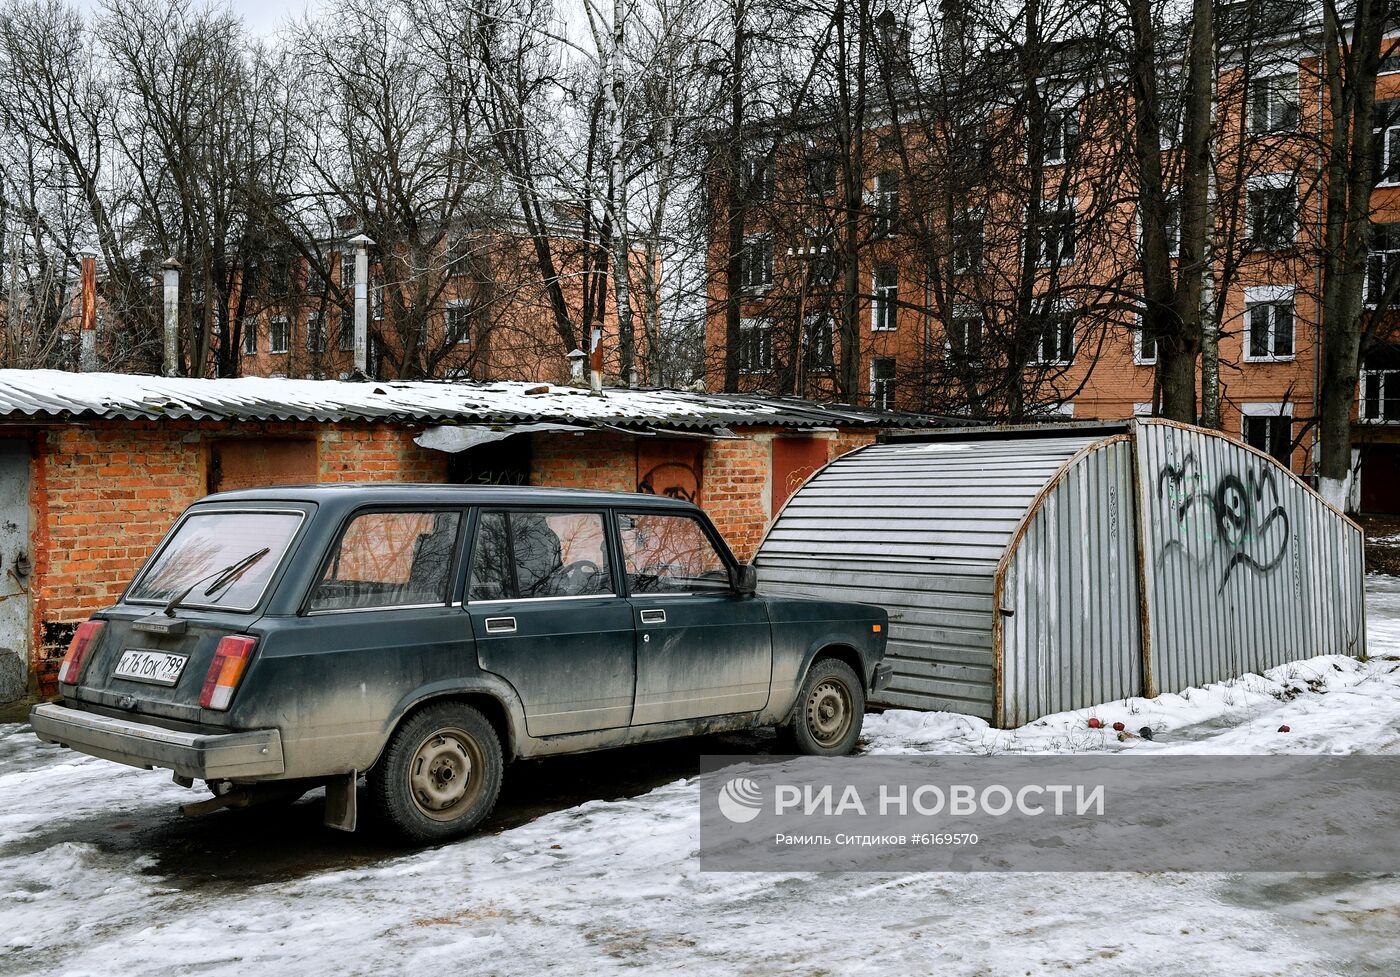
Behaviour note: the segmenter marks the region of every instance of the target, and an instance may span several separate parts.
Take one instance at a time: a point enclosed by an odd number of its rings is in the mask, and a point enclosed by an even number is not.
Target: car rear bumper
[[[879,692],[888,687],[892,678],[893,671],[893,667],[892,663],[886,662],[881,662],[875,666],[872,681],[871,692]]]
[[[207,780],[276,776],[285,770],[280,733],[275,729],[219,734],[191,733],[77,710],[55,703],[36,705],[30,713],[30,725],[41,740],[61,745],[89,755],[144,768],[165,767],[184,777]]]

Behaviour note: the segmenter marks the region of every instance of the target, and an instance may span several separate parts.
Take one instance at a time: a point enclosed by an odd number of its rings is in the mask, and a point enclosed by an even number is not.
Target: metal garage
[[[949,433],[932,442],[875,445],[850,453],[822,469],[794,494],[770,529],[757,557],[761,582],[775,590],[867,601],[889,608],[894,682],[878,701],[886,705],[965,712],[1009,728],[1046,714],[1136,695],[1174,691],[1324,653],[1359,654],[1364,650],[1362,531],[1275,460],[1215,431],[1145,418],[1107,428]]]

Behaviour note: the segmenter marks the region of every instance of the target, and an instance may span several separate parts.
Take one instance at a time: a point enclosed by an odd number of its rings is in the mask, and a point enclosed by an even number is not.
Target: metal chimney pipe
[[[590,353],[590,395],[602,396],[603,356],[602,331],[601,325],[593,326],[592,331]]]
[[[79,369],[83,372],[94,372],[98,370],[96,335],[96,253],[90,249],[80,253],[81,283]]]
[[[367,249],[375,243],[369,237],[362,233],[350,239],[348,243],[355,246],[354,317],[354,371],[363,376],[368,374],[369,261]]]
[[[181,264],[171,256],[163,264],[163,375],[171,377],[180,375],[178,330],[179,322],[179,279]]]

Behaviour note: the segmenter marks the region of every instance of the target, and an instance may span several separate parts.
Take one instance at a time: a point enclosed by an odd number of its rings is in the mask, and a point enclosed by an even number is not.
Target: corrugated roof
[[[660,428],[707,430],[725,426],[764,425],[799,428],[846,426],[889,428],[928,428],[950,423],[943,418],[838,405],[823,405],[791,398],[649,389],[610,389],[600,398],[574,387],[522,382],[406,381],[345,381],[247,377],[228,379],[169,378],[143,375],[0,369],[0,420],[111,418],[138,419],[372,421],[495,423],[558,421],[635,429]]]

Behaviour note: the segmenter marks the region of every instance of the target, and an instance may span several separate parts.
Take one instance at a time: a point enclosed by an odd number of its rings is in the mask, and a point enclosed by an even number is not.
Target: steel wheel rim
[[[473,737],[459,728],[442,728],[424,738],[415,751],[408,770],[409,794],[420,814],[437,821],[454,821],[471,807],[481,790],[481,778],[477,773],[485,768],[484,754]]]
[[[809,696],[806,710],[808,729],[815,741],[823,747],[834,746],[844,739],[850,729],[853,713],[853,706],[850,693],[845,684],[835,680],[828,680],[818,685]]]

